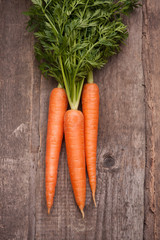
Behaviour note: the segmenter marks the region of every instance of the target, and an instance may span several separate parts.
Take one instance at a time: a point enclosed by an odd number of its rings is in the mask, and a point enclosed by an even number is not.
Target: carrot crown
[[[28,27],[29,31],[33,31],[36,39],[35,50],[37,58],[40,62],[40,69],[44,75],[54,77],[62,87],[65,87],[71,109],[77,109],[79,104],[84,80],[90,71],[95,68],[102,68],[109,58],[120,50],[119,46],[128,36],[126,26],[122,21],[122,15],[128,15],[133,9],[139,5],[139,0],[58,0],[32,0],[33,5],[30,8],[25,14],[29,16]]]

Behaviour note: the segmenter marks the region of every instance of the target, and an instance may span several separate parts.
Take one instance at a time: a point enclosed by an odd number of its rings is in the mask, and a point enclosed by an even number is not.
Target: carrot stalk
[[[67,109],[68,102],[67,100],[67,96],[64,89],[60,88],[56,88],[52,90],[50,97],[49,105],[48,122],[47,132],[46,149],[46,172],[45,176],[46,192],[46,199],[48,211],[48,215],[50,212],[50,210],[53,204],[53,199],[54,197],[57,178],[57,173],[59,157],[63,136],[64,122],[64,115]]]
[[[73,189],[76,202],[79,207],[82,214],[82,218],[84,215],[83,209],[85,204],[86,190],[86,181],[85,160],[84,139],[84,117],[81,111],[75,110],[69,110],[65,113],[64,122],[64,126],[65,138],[67,154],[68,165],[69,169],[72,187]]]
[[[96,189],[96,161],[97,141],[98,129],[99,109],[99,89],[96,83],[88,83],[84,85],[84,86],[82,94],[82,107],[84,116],[85,128],[85,146],[86,162],[89,179],[90,184],[92,193],[93,200],[96,207],[95,195]]]

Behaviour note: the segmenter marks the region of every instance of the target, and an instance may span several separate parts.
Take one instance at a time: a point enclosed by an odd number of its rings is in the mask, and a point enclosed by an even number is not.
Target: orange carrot
[[[70,175],[72,186],[73,189],[76,202],[79,207],[83,217],[84,217],[84,214],[83,209],[85,204],[86,190],[86,181],[85,160],[84,139],[84,117],[81,111],[75,110],[69,110],[65,113],[64,122],[64,126],[65,138],[67,154],[68,163]]]
[[[49,105],[48,122],[47,132],[46,149],[46,179],[46,199],[48,211],[48,215],[50,212],[50,210],[53,204],[53,198],[55,193],[55,189],[57,178],[57,173],[59,157],[63,136],[64,122],[64,115],[67,109],[68,102],[67,100],[67,96],[64,89],[60,88],[56,88],[52,90],[50,97]]]
[[[82,107],[84,116],[85,126],[85,147],[86,161],[88,174],[93,198],[96,207],[95,197],[96,185],[96,161],[97,141],[98,129],[99,109],[99,89],[96,83],[88,83],[84,85],[82,96]]]

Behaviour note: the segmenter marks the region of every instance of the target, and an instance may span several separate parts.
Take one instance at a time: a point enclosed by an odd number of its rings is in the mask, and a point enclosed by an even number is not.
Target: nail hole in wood
[[[104,157],[103,166],[106,168],[110,168],[114,166],[115,164],[115,160],[110,154],[106,153],[105,155],[104,153],[103,159]]]

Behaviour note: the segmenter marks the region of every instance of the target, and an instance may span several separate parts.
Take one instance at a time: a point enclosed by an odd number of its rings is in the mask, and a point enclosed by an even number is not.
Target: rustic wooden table
[[[135,11],[127,20],[129,37],[122,49],[121,53],[111,58],[106,67],[99,71],[95,71],[94,76],[100,88],[100,115],[97,160],[97,190],[96,194],[97,208],[93,205],[89,184],[87,178],[87,191],[85,213],[85,219],[82,218],[74,199],[69,176],[64,141],[59,163],[58,177],[54,205],[48,217],[45,200],[44,174],[45,164],[45,143],[49,94],[56,84],[53,80],[47,80],[42,77],[38,69],[33,50],[33,36],[25,30],[26,17],[21,14],[31,5],[29,0],[0,0],[0,33],[1,37],[0,52],[0,167],[0,190],[0,240],[7,240],[86,240],[160,240],[160,178],[159,174],[160,164],[160,37],[160,0],[147,0],[143,2],[143,7]]]

